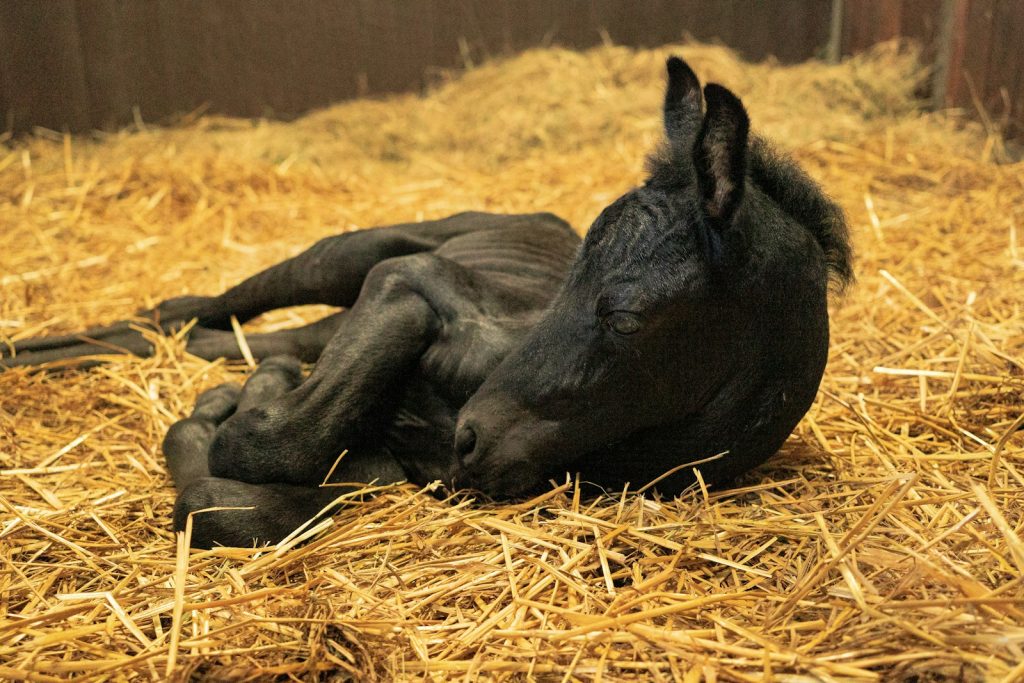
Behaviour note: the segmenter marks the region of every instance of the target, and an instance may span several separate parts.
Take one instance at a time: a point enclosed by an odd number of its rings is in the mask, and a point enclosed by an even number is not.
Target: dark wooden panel
[[[988,74],[988,60],[993,28],[993,20],[994,0],[972,0],[968,5],[965,30],[966,36],[965,50],[962,66],[964,83],[966,90],[966,101],[981,101],[987,92]]]
[[[15,128],[15,106],[11,98],[13,94],[14,82],[13,65],[10,59],[0,59],[0,136]],[[9,30],[5,23],[6,17],[0,13],[0,55],[9,56],[13,54],[13,47],[10,43]]]
[[[994,114],[1001,115],[1008,114],[1018,121],[1018,127],[1024,120],[1020,117],[1024,110],[1024,28],[1024,7],[1015,0],[1001,0],[995,3],[992,25],[993,29],[987,68],[990,85],[987,90],[983,104]],[[1003,97],[1004,90],[1011,107],[1010,111],[1006,112],[1006,102]]]
[[[940,32],[943,0],[843,0],[842,52],[847,56],[869,48],[879,42],[901,37],[916,40],[925,50],[925,59],[930,61],[934,56]]]
[[[36,125],[60,130],[66,128],[79,130],[90,126],[88,98],[74,0],[54,0],[40,3],[18,2],[0,2],[0,26],[5,52],[4,100],[7,108],[6,117],[15,129]]]
[[[133,101],[129,88],[128,75],[133,67],[127,58],[126,46],[122,38],[126,32],[127,0],[94,0],[87,6],[78,3],[76,17],[81,46],[83,67],[88,99],[87,117],[90,123],[102,128],[112,128],[129,120]]]
[[[753,60],[775,54],[781,61],[798,61],[814,55],[827,42],[830,0],[645,0],[364,0],[216,0],[52,0],[37,2],[2,0],[0,8],[0,107],[10,126],[23,129],[31,125],[82,130],[127,124],[136,109],[144,121],[157,121],[207,105],[212,111],[243,116],[290,116],[351,96],[421,89],[436,69],[461,66],[539,45],[556,44],[585,49],[605,39],[631,46],[654,46],[690,37],[725,42]]]
[[[940,106],[950,106],[961,98],[961,92],[967,93],[964,78],[963,64],[968,41],[966,30],[968,10],[968,0],[952,0],[948,18],[949,26],[945,29],[949,36],[949,43],[945,48],[945,54],[941,56],[944,74],[944,82],[940,83],[941,91]]]
[[[811,56],[823,56],[823,51],[829,39],[829,29],[830,3],[819,0],[778,0],[772,3],[755,3],[762,13],[755,22],[736,16],[736,23],[740,25],[753,26],[755,30],[760,30],[762,39],[755,50],[753,45],[745,48],[745,55],[755,59],[761,59],[770,55],[777,57],[781,62],[795,62],[804,60]]]
[[[129,111],[116,114],[122,123],[132,120],[131,108],[137,108],[140,117],[147,121],[154,121],[165,115],[172,103],[168,90],[169,77],[165,64],[161,26],[161,8],[159,2],[135,2],[130,0],[124,4],[120,20],[123,29],[119,35],[106,34],[101,37],[113,42],[107,44],[91,43],[85,46],[87,60],[94,63],[101,59],[100,54],[120,54]],[[98,102],[102,97],[102,88],[90,85],[91,101]],[[93,126],[101,126],[104,121],[93,121]],[[84,11],[91,11],[91,6],[85,6]]]
[[[852,54],[868,48],[879,42],[889,40],[900,36],[902,8],[902,0],[844,0],[843,34],[842,40],[843,54]]]
[[[925,60],[930,61],[934,59],[942,29],[942,0],[903,0],[900,17],[900,35],[915,40],[925,49]]]
[[[945,105],[961,107],[975,114],[980,106],[984,117],[998,124],[1008,123],[1007,134],[1019,137],[1024,131],[1024,49],[1024,6],[1016,0],[960,0],[955,20],[962,33],[953,42],[945,98]]]
[[[217,0],[50,0],[38,2],[0,0],[0,126],[25,130],[33,125],[75,130],[122,125],[131,121],[133,108],[148,122],[207,105],[214,111],[245,116],[290,116],[351,96],[422,89],[438,69],[462,66],[538,45],[556,44],[585,49],[608,38],[619,44],[649,47],[690,37],[729,44],[750,60],[774,56],[786,63],[818,55],[828,41],[831,0],[646,0],[318,0]],[[1016,131],[1024,125],[1024,3],[1019,0],[843,0],[841,52],[847,55],[896,36],[915,38],[925,47],[925,59],[947,65],[935,89],[943,104],[975,110],[977,101],[996,120],[1008,113]]]
[[[1019,140],[1024,138],[1024,6],[1014,0],[1002,0],[997,25],[1002,27],[1000,51],[993,53],[993,71],[998,70],[1001,76],[1000,85],[1006,87],[1011,108],[1009,125],[1006,132],[1009,136]]]

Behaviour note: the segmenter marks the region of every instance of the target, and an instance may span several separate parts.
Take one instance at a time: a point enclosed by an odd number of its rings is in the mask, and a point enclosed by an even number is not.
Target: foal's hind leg
[[[246,546],[256,543],[276,543],[304,523],[320,513],[329,514],[328,505],[346,490],[340,486],[310,487],[282,484],[253,484],[210,476],[207,455],[218,425],[235,412],[250,410],[276,398],[295,387],[301,380],[301,366],[295,358],[276,356],[266,360],[247,381],[243,388],[230,384],[220,386],[201,395],[191,416],[173,424],[164,441],[163,450],[179,495],[175,505],[174,529],[183,530],[190,514],[194,512],[192,543],[194,547],[209,547],[213,545]],[[363,454],[343,458],[336,469],[334,481],[361,483],[389,483],[404,480],[404,473],[393,458],[383,453]],[[210,508],[233,508],[201,512]]]
[[[244,322],[266,311],[287,306],[317,303],[347,307],[354,303],[367,272],[380,260],[395,255],[431,248],[432,242],[409,237],[401,230],[386,228],[345,234],[322,240],[303,253],[256,274],[217,296],[185,296],[164,301],[153,309],[139,312],[137,321],[123,321],[70,335],[25,340],[14,343],[13,355],[0,345],[0,368],[36,365],[100,354],[125,353],[145,356],[152,352],[151,344],[137,329],[148,327],[166,332],[175,331],[195,318],[198,326],[192,331],[201,337],[203,330],[230,330],[232,317]],[[282,335],[266,338],[269,353],[292,350],[287,345],[297,342],[303,356],[309,359],[307,337],[315,337],[320,328],[313,328],[292,336]],[[237,357],[237,345],[223,342],[227,338],[208,334],[206,339],[195,346],[207,358],[222,355]]]
[[[126,353],[145,356],[152,352],[151,345],[136,328],[148,326],[165,332],[179,329],[195,318],[199,327],[215,330],[230,330],[232,315],[242,323],[268,310],[290,306],[315,303],[346,307],[354,304],[367,274],[377,263],[393,257],[432,250],[453,236],[500,226],[522,218],[479,214],[454,216],[447,219],[346,233],[321,240],[302,253],[256,274],[217,296],[185,296],[167,300],[150,310],[139,311],[137,321],[123,321],[107,326],[95,327],[76,334],[15,341],[12,355],[7,346],[0,344],[0,368],[35,365],[99,354]]]
[[[151,345],[132,323],[121,322],[108,327],[85,331],[80,335],[68,335],[59,337],[34,339],[17,345],[18,355],[10,359],[0,358],[0,368],[42,364],[97,354],[130,352],[143,357],[151,352]],[[277,355],[290,355],[312,364],[335,332],[345,312],[338,312],[302,327],[266,333],[246,334],[245,338],[253,357],[258,360]],[[189,333],[186,350],[193,355],[209,360],[220,358],[238,360],[244,357],[237,336],[232,332],[196,326]],[[79,362],[78,367],[88,367],[100,361]]]
[[[311,363],[315,362],[326,345],[334,335],[342,319],[346,312],[339,312],[299,328],[281,330],[268,333],[245,334],[245,340],[254,358],[263,359],[280,355],[294,356],[304,362]],[[233,332],[195,328],[190,335],[186,347],[187,352],[199,357],[210,360],[218,358],[239,359],[243,357],[238,339]]]

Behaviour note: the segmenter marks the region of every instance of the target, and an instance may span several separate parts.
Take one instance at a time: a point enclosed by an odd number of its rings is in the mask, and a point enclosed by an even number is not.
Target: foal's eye
[[[618,334],[623,335],[630,335],[635,333],[641,328],[641,321],[635,314],[623,311],[613,311],[605,316],[604,321],[609,328]]]

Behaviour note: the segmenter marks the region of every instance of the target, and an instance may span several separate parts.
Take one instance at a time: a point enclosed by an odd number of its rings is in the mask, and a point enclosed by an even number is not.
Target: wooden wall
[[[0,130],[27,130],[34,126],[80,131],[121,126],[137,118],[156,123],[201,107],[232,115],[291,117],[313,108],[354,96],[423,89],[440,69],[453,68],[538,45],[557,44],[583,49],[607,40],[631,46],[653,46],[691,37],[724,42],[754,61],[773,55],[784,62],[852,53],[897,36],[921,41],[936,69],[930,94],[938,106],[961,106],[974,114],[980,104],[993,120],[1007,119],[1009,133],[1024,134],[1024,0],[258,0],[0,0]]]
[[[843,4],[843,52],[850,55],[879,41],[901,36],[915,39],[925,47],[925,57],[935,66],[930,95],[936,107],[960,107],[973,116],[995,123],[1009,137],[1018,138],[1024,136],[1024,0],[841,0]]]
[[[842,38],[841,42],[843,55],[850,55],[868,48],[878,42],[902,37],[914,40],[923,46],[928,56],[934,58],[941,37],[943,0],[843,0]]]
[[[1019,0],[957,0],[951,3],[951,33],[949,49],[949,67],[939,95],[946,106],[961,106],[973,112],[978,105],[995,121],[1005,120],[1008,125],[1007,133],[1012,137],[1020,137],[1024,132],[1024,3]]]
[[[30,0],[0,0],[0,106],[4,128],[25,129],[31,126],[77,130],[107,128],[131,122],[133,106],[145,121],[156,121],[206,105],[213,111],[244,116],[290,116],[350,96],[422,89],[432,72],[550,42],[585,49],[605,39],[630,46],[652,46],[681,40],[686,33],[702,40],[722,40],[753,60],[773,54],[783,61],[799,61],[815,55],[829,38],[829,0],[504,0]]]

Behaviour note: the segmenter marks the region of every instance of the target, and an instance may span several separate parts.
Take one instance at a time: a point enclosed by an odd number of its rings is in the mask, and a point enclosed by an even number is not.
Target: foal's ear
[[[704,89],[707,111],[693,151],[695,165],[706,215],[717,225],[724,226],[730,221],[742,198],[745,181],[747,144],[749,128],[749,119],[741,102],[731,91],[717,84],[708,84]]]
[[[699,80],[687,63],[677,56],[671,56],[667,61],[668,82],[666,91],[664,109],[664,122],[666,134],[670,143],[686,142],[688,146],[693,139],[700,125],[702,116],[702,98]]]

